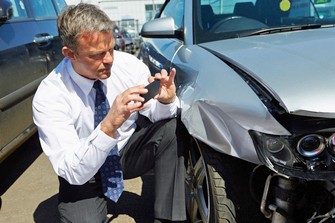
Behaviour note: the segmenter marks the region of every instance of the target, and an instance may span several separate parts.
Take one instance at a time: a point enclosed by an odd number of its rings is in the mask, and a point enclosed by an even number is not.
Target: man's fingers
[[[137,86],[130,88],[121,94],[120,97],[122,105],[126,105],[135,103],[136,102],[140,102],[140,103],[144,101],[144,98],[139,95],[148,93],[148,91],[145,87],[144,85],[140,85],[138,86]]]
[[[174,68],[172,68],[170,72],[170,76],[169,74],[170,78],[174,79],[174,78],[176,74],[176,69]]]
[[[166,81],[169,80],[169,81],[174,80],[174,78],[176,74],[176,69],[174,68],[172,68],[169,75],[168,74],[168,73],[166,69],[162,69],[160,73],[157,73],[156,72],[155,77],[149,77],[149,82],[151,83],[154,79]]]
[[[141,110],[141,109],[143,106],[144,105],[140,102],[139,101],[131,103],[130,103],[127,105],[128,109],[129,112],[132,113],[136,111]]]
[[[150,83],[154,81],[155,79],[155,77],[154,76],[150,76],[148,79],[149,84]]]
[[[169,83],[173,83],[174,81],[174,80],[176,73],[176,69],[174,68],[172,68],[170,72],[170,74],[168,78],[170,79],[168,79]]]
[[[162,68],[161,73],[162,78],[166,78],[168,75],[168,74],[167,70],[163,69]]]

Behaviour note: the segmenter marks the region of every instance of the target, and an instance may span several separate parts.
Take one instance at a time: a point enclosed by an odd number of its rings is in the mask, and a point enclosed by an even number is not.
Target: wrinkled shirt
[[[117,131],[115,138],[110,137],[100,130],[100,124],[94,129],[95,91],[93,87],[94,81],[83,77],[74,71],[71,61],[65,58],[41,83],[33,99],[33,119],[38,128],[40,140],[43,151],[49,159],[55,172],[72,184],[80,185],[85,183],[95,175],[105,160],[110,150],[116,146],[120,150],[122,149],[136,129],[137,112],[133,113]],[[107,80],[102,80],[103,89],[111,106],[117,95],[131,87],[143,84],[148,84],[148,79],[150,72],[146,65],[139,60],[135,56],[122,52],[114,51],[114,61],[111,70],[111,75]],[[152,98],[146,105],[146,108],[139,113],[149,118],[152,122],[176,116],[179,105],[178,97],[172,104],[165,105]]]

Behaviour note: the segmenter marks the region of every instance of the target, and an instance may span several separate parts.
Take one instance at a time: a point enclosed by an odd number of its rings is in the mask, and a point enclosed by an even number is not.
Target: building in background
[[[127,30],[132,36],[136,38],[140,31],[143,24],[147,21],[153,18],[163,4],[165,0],[66,0],[68,4],[77,4],[81,2],[89,3],[98,5],[101,9],[105,11],[110,18],[122,29]]]

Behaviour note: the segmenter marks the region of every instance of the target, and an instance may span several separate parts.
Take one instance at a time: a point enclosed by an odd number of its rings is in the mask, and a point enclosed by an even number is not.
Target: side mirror
[[[6,0],[2,0],[1,2],[0,0],[0,25],[4,23],[8,20],[12,18],[13,14],[13,10],[12,3],[10,1]]]
[[[175,29],[175,26],[174,19],[170,17],[165,17],[167,18],[159,18],[152,20],[149,21],[143,25],[141,31],[140,35],[143,37],[156,38],[178,38],[179,36],[179,31]]]

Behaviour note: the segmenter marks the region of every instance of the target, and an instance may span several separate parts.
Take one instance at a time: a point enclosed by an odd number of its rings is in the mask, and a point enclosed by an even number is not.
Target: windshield
[[[237,0],[195,0],[196,4],[194,8],[194,23],[195,41],[198,43],[217,40],[221,39],[234,38],[267,33],[310,28],[320,28],[324,25],[335,24],[335,0],[253,0],[249,1]]]

